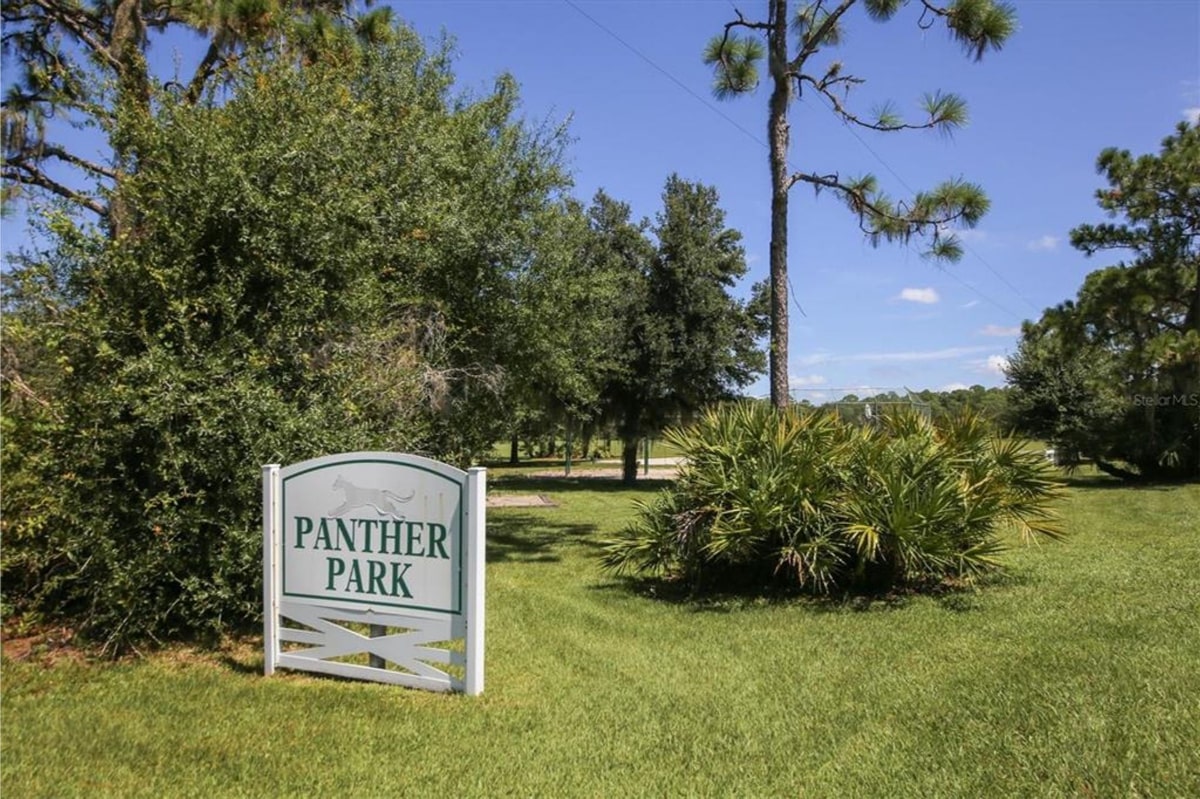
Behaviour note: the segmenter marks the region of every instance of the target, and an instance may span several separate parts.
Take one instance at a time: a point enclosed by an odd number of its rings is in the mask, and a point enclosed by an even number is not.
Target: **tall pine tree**
[[[945,226],[957,223],[973,227],[987,210],[988,202],[980,186],[952,179],[902,202],[891,200],[872,175],[844,179],[836,172],[794,170],[789,162],[790,130],[789,113],[793,100],[805,90],[822,99],[837,119],[859,128],[883,132],[917,129],[953,130],[967,122],[966,104],[959,96],[939,91],[923,96],[920,119],[905,122],[889,103],[866,115],[853,111],[847,100],[851,90],[865,79],[845,72],[843,63],[828,54],[842,42],[844,18],[859,0],[815,1],[790,11],[788,0],[768,0],[766,19],[749,19],[739,12],[707,46],[703,60],[714,68],[714,94],[723,100],[754,91],[758,87],[760,63],[765,59],[770,85],[768,129],[771,200],[769,385],[773,404],[780,408],[788,404],[788,191],[799,182],[836,193],[858,217],[860,225],[873,244],[882,240],[906,242],[916,235],[931,238],[930,254],[951,261],[961,257],[961,247],[953,236],[944,235]],[[918,25],[925,30],[940,21],[968,55],[979,61],[988,49],[999,49],[1016,27],[1015,11],[1008,4],[991,0],[955,0],[947,5],[920,0]],[[888,21],[907,3],[902,0],[860,0],[869,18]]]

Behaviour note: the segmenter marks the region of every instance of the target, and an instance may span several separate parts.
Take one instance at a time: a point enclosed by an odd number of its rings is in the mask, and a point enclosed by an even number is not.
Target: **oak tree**
[[[730,292],[747,270],[740,232],[727,227],[716,189],[671,175],[664,186],[663,208],[652,225],[631,223],[628,206],[599,194],[591,210],[599,255],[625,274],[618,315],[623,321],[624,339],[618,351],[624,355],[611,374],[604,393],[607,411],[622,442],[623,479],[628,483],[636,479],[638,441],[670,424],[684,421],[707,405],[734,397],[738,389],[748,385],[766,364],[757,343],[765,331],[765,319],[755,298],[762,288],[754,290],[749,301],[738,300]],[[651,243],[645,234],[649,228],[656,241]]]

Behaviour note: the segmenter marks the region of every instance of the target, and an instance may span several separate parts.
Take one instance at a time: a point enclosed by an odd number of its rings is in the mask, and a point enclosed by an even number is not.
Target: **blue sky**
[[[917,247],[866,244],[852,216],[830,195],[818,197],[802,185],[791,192],[789,265],[793,289],[789,369],[793,385],[815,401],[870,387],[924,389],[976,384],[1001,385],[1001,360],[1014,349],[1020,322],[1073,295],[1086,273],[1114,261],[1086,259],[1066,242],[1072,226],[1102,218],[1093,194],[1102,185],[1093,165],[1101,148],[1112,146],[1153,153],[1178,121],[1200,114],[1200,4],[1190,0],[1046,0],[1016,3],[1020,28],[1004,49],[975,64],[938,27],[921,31],[916,6],[903,9],[889,24],[874,23],[857,9],[848,16],[846,43],[836,51],[848,72],[867,79],[850,99],[864,113],[886,99],[916,117],[920,94],[940,89],[962,94],[970,106],[970,123],[950,138],[927,132],[853,134],[810,96],[793,106],[791,163],[800,170],[854,175],[872,171],[897,198],[959,175],[985,186],[992,210],[966,239],[967,256],[958,264],[940,266],[921,258]],[[766,90],[728,103],[711,98],[711,74],[699,59],[703,44],[735,15],[730,0],[699,2],[480,1],[392,2],[395,12],[428,38],[446,30],[457,41],[456,71],[464,88],[486,90],[500,71],[511,72],[520,83],[524,113],[530,120],[571,121],[570,161],[579,198],[588,199],[599,187],[632,205],[635,215],[654,216],[665,179],[671,172],[717,187],[730,225],[742,231],[750,268],[746,285],[767,275],[769,204],[765,140]],[[24,237],[21,219],[3,220],[4,249]],[[763,11],[760,1],[735,3],[748,17]],[[766,394],[765,379],[748,392]]]

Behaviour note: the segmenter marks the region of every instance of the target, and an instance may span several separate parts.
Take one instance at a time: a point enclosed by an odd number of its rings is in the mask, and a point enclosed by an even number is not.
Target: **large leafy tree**
[[[541,268],[535,247],[565,180],[557,159],[561,137],[515,123],[516,91],[508,78],[483,97],[456,97],[445,51],[427,52],[417,35],[399,28],[387,41],[343,57],[300,63],[285,53],[246,58],[234,72],[221,103],[155,93],[152,114],[129,128],[144,159],[120,187],[136,228],[117,238],[67,215],[46,218],[45,252],[26,252],[6,277],[3,342],[4,597],[19,612],[66,620],[114,647],[144,638],[217,631],[253,619],[259,611],[258,466],[347,449],[401,448],[461,462],[495,439],[504,370],[529,360],[512,310],[531,271]]]
[[[954,179],[904,201],[893,200],[880,187],[875,176],[843,177],[837,172],[794,170],[789,163],[790,130],[789,113],[793,99],[806,90],[823,99],[837,118],[856,127],[887,133],[918,128],[951,131],[967,122],[966,103],[956,95],[939,91],[924,96],[920,118],[906,122],[889,103],[868,113],[856,112],[848,102],[849,93],[865,80],[846,71],[842,61],[830,55],[842,40],[846,16],[860,0],[814,1],[790,10],[788,0],[768,0],[765,19],[750,19],[739,12],[707,46],[703,59],[715,69],[714,93],[721,99],[753,92],[760,82],[760,66],[765,59],[770,86],[767,124],[771,191],[770,299],[771,328],[769,350],[771,400],[777,408],[788,403],[788,308],[787,303],[788,191],[799,182],[836,193],[859,219],[860,226],[874,244],[882,240],[906,242],[915,236],[928,237],[932,256],[953,260],[961,256],[961,245],[944,230],[955,223],[974,227],[989,205],[980,186]],[[969,56],[979,61],[989,49],[999,49],[1016,27],[1015,11],[1006,3],[989,0],[954,0],[946,5],[920,0],[918,24],[923,29],[941,22]],[[875,21],[889,21],[908,0],[862,0],[861,7]]]
[[[1090,255],[1111,250],[1128,252],[1132,258],[1089,274],[1075,299],[1047,311],[1037,323],[1027,324],[1009,373],[1020,420],[1029,431],[1046,437],[1069,454],[1090,457],[1103,469],[1122,476],[1176,477],[1200,475],[1200,179],[1200,129],[1185,123],[1163,141],[1160,154],[1138,156],[1113,148],[1101,152],[1097,168],[1110,185],[1096,192],[1098,203],[1116,221],[1078,226],[1071,234],[1072,245]]]
[[[736,390],[748,384],[763,370],[764,357],[756,342],[766,330],[757,303],[738,300],[729,292],[747,270],[739,231],[727,228],[716,189],[671,175],[663,191],[663,207],[652,230],[657,243],[655,247],[643,236],[644,227],[631,224],[626,207],[600,195],[593,209],[602,254],[625,271],[623,360],[614,371],[605,392],[609,417],[614,420],[623,445],[623,475],[626,482],[636,479],[637,439],[688,417],[709,404],[734,397]]]
[[[585,206],[571,198],[548,207],[536,218],[537,261],[517,277],[517,298],[511,311],[510,331],[520,339],[513,346],[520,360],[509,365],[505,414],[512,442],[511,461],[517,462],[519,437],[548,433],[563,425],[570,434],[580,427],[585,433],[594,430],[601,413],[601,394],[607,380],[622,358],[620,350],[624,335],[619,315],[628,274],[615,260],[598,255],[599,236],[593,231]],[[612,203],[602,195],[601,204]]]
[[[623,444],[624,476],[627,481],[636,479],[636,441],[649,430],[651,424],[645,413],[649,399],[655,393],[659,366],[668,355],[660,349],[664,340],[655,332],[656,321],[651,314],[649,276],[654,265],[655,249],[647,234],[648,221],[633,221],[629,205],[616,200],[601,190],[596,193],[588,210],[589,236],[583,258],[595,272],[611,276],[617,288],[610,312],[618,327],[613,350],[615,357],[604,377],[601,394],[602,421],[612,425]]]

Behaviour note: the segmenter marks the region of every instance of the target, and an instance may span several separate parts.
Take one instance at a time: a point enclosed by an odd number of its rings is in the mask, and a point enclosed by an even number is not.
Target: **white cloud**
[[[1200,107],[1191,107],[1183,109],[1182,116],[1190,123],[1194,125],[1200,125]]]
[[[1005,370],[1008,365],[1008,358],[1003,355],[994,354],[981,359],[972,359],[966,363],[975,373],[1002,377],[1006,376]]]
[[[969,388],[967,384],[959,382],[951,383],[943,386],[938,390],[945,392],[949,392],[959,390],[965,390]]]
[[[969,309],[974,307],[980,304],[980,300],[971,300],[960,306],[963,309]]]
[[[789,387],[794,388],[805,388],[823,385],[828,381],[824,376],[814,374],[810,375],[802,375],[794,376],[789,378]]]
[[[991,348],[986,346],[973,346],[969,347],[954,347],[937,350],[882,353],[857,353],[845,355],[836,355],[825,353],[804,356],[796,360],[798,366],[811,366],[834,362],[904,363],[955,359],[985,351]]]
[[[1035,251],[1051,251],[1057,249],[1060,239],[1052,235],[1047,234],[1027,243],[1027,249]]]
[[[938,302],[940,298],[936,290],[932,288],[904,288],[895,299],[920,303],[925,304],[933,304]]]
[[[981,335],[990,336],[1002,337],[1013,336],[1019,334],[1021,330],[1020,326],[1004,327],[993,324],[989,324],[979,331]]]

